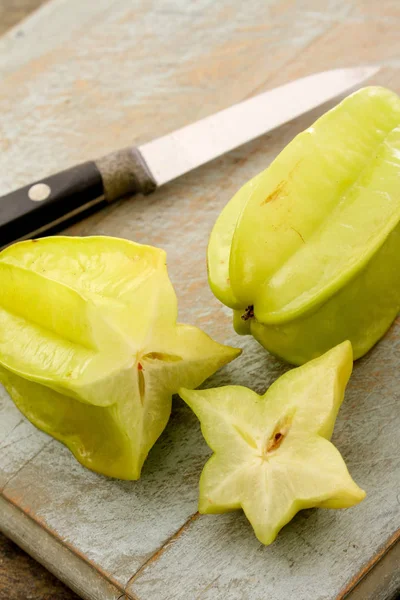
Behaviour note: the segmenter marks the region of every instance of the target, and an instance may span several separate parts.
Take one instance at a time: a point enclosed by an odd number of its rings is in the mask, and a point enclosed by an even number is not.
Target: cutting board
[[[394,567],[367,589],[356,584],[399,539],[400,507],[399,406],[400,322],[396,322],[381,342],[355,366],[333,438],[357,483],[368,492],[365,502],[347,511],[309,510],[299,513],[269,548],[260,545],[242,513],[201,517],[197,511],[198,479],[209,453],[194,415],[175,397],[170,423],[150,453],[139,482],[124,482],[105,478],[82,468],[65,447],[31,425],[16,409],[4,389],[0,387],[0,525],[2,530],[86,599],[177,600],[329,600],[346,598],[389,598],[398,582]],[[377,61],[386,66],[374,81],[400,92],[399,4],[387,0],[383,14],[379,3],[353,0],[307,1],[154,0],[131,2],[120,0],[53,0],[0,40],[0,194],[50,173],[129,144],[144,142],[264,90],[318,70]],[[205,253],[209,231],[219,212],[241,184],[266,167],[294,135],[309,125],[321,112],[315,111],[147,196],[116,203],[66,231],[71,235],[108,234],[162,247],[167,251],[169,272],[179,298],[179,320],[197,325],[219,341],[243,347],[243,356],[207,381],[207,387],[229,384],[244,384],[261,393],[288,368],[247,337],[237,337],[231,326],[229,313],[212,295],[207,284]]]

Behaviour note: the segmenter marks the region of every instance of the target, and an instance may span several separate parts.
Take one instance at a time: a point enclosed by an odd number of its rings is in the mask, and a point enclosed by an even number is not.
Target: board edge
[[[0,530],[3,534],[14,542],[81,597],[85,600],[138,600],[121,586],[109,580],[101,572],[48,531],[17,506],[2,495],[0,495]]]

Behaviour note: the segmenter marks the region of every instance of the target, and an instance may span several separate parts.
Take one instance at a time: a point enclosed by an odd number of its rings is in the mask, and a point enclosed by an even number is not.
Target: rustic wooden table
[[[147,91],[148,110],[142,105],[128,115],[135,124],[138,140],[147,139],[149,130],[155,135],[221,108],[246,96],[314,71],[357,63],[384,62],[386,66],[381,82],[399,92],[400,40],[399,34],[400,8],[398,0],[385,0],[379,3],[374,0],[330,0],[326,2],[326,14],[321,8],[320,0],[279,0],[268,2],[269,12],[263,22],[248,18],[239,9],[241,1],[221,2],[221,9],[213,13],[202,34],[198,34],[193,44],[202,51],[192,56],[188,47],[182,69],[169,70],[167,42],[163,39],[159,52],[164,53],[161,65],[143,52],[143,47],[137,46],[138,60],[148,61],[149,71],[148,90],[140,89],[143,94]],[[5,538],[0,537],[0,600],[64,600],[78,598],[39,565]],[[82,156],[74,155],[74,160],[87,158],[98,144],[104,152],[125,143],[125,109],[121,107],[121,114],[112,115],[113,130],[108,139],[103,140],[96,118],[79,120],[79,126],[86,137],[79,146]],[[399,560],[399,544],[390,550],[355,593],[356,600],[388,598],[384,590],[391,589],[391,598],[395,597],[394,584],[382,584],[392,578]],[[228,196],[238,184],[264,166],[263,148],[255,142],[250,149],[254,156],[254,164],[246,167],[246,158],[240,153],[219,163],[228,175],[219,189]],[[214,209],[205,190],[208,182],[211,191],[215,178],[210,171],[204,170],[205,187],[196,185],[194,175],[187,185],[178,183],[170,187],[163,201],[168,208],[176,198],[187,200],[187,192],[191,184],[195,205],[202,198],[204,214],[192,218],[199,221]],[[44,0],[0,0],[0,34],[16,23]],[[106,233],[128,237],[131,233],[126,220],[140,218],[137,213],[128,217],[120,206],[119,211],[111,209],[108,213]],[[96,94],[92,88],[87,95],[81,114],[87,115],[93,107],[112,109],[112,87]],[[74,129],[66,119],[63,145],[54,142],[62,160],[68,160],[77,147]],[[156,1],[146,0],[137,7],[138,14],[148,27],[142,34],[141,42],[153,39],[152,22],[145,19],[145,14],[156,11]],[[33,65],[37,72],[21,71],[29,79],[52,66],[52,57],[47,57],[47,62]],[[98,221],[77,228],[78,233],[102,232],[101,216]],[[171,20],[181,18],[174,3],[166,1],[160,14],[171,14]],[[22,164],[12,182],[25,183],[26,172]],[[193,9],[193,14],[182,16],[182,28],[200,15]],[[200,297],[203,292],[195,280],[189,286],[192,293]],[[41,117],[51,119],[50,107],[41,106]],[[222,39],[227,24],[237,20],[237,25]],[[87,83],[83,78],[73,82],[83,90]],[[143,593],[152,585],[152,574],[144,584]],[[206,324],[208,316],[204,313],[196,324]],[[178,284],[178,295],[183,296],[184,283]],[[7,147],[7,140],[0,139],[0,150]],[[235,178],[233,171],[241,168],[242,172]],[[190,266],[184,274],[190,282]],[[288,141],[289,129],[280,142]],[[141,223],[144,236],[148,234],[145,224]],[[157,243],[166,246],[167,240],[162,238]],[[201,4],[207,13],[207,1]],[[179,42],[184,45],[183,30]],[[60,95],[59,102],[69,103]],[[81,59],[83,65],[86,57],[83,52]],[[174,89],[182,92],[173,96]],[[169,79],[174,82],[168,88]]]
[[[0,600],[77,600],[78,596],[10,540],[0,533]],[[46,0],[0,0],[0,35],[21,20]]]

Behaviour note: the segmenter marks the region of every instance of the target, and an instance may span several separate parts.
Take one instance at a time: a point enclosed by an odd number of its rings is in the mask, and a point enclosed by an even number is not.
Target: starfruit
[[[296,136],[266,170],[244,185],[222,211],[211,234],[208,250],[209,281],[214,294],[233,311],[234,327],[239,334],[251,334],[270,352],[294,364],[300,364],[322,354],[347,338],[352,342],[355,358],[364,355],[388,329],[400,307],[400,99],[395,93],[380,87],[367,87],[351,95],[316,121],[313,126]]]
[[[160,249],[110,237],[71,238],[66,236],[17,243],[0,253],[0,379],[23,414],[38,427],[67,445],[81,463],[92,470],[121,479],[137,479],[149,451],[165,427],[171,411],[171,396],[182,386],[194,388],[219,368],[237,356],[240,350],[218,344],[197,328],[177,323],[177,300],[167,273],[165,252]]]
[[[246,387],[232,386],[196,391],[182,389],[179,393],[199,418],[205,439],[214,453],[204,467],[200,481],[199,511],[204,514],[225,512],[242,508],[250,522],[259,541],[266,545],[273,542],[281,528],[290,521],[299,510],[312,507],[331,508],[348,508],[360,502],[366,493],[353,481],[339,452],[330,441],[338,411],[343,400],[345,388],[352,370],[352,345],[346,341],[322,356],[282,376],[261,396]]]

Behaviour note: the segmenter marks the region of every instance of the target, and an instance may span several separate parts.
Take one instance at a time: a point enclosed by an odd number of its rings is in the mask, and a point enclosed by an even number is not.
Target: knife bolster
[[[112,202],[122,197],[139,193],[146,195],[152,192],[157,188],[156,183],[146,163],[139,150],[133,147],[129,147],[109,154],[97,160],[96,165],[102,177],[105,197],[108,202]]]

